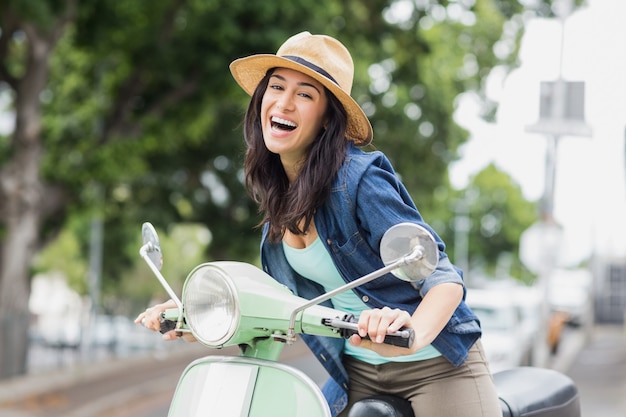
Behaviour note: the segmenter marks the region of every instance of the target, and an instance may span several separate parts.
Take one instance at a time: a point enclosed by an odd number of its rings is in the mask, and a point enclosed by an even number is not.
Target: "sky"
[[[509,174],[521,187],[525,198],[538,201],[544,193],[547,137],[543,134],[527,132],[527,126],[535,124],[539,118],[539,89],[541,81],[555,81],[561,72],[564,81],[585,81],[585,122],[591,129],[591,137],[560,136],[557,147],[553,218],[564,228],[560,262],[564,267],[576,264],[593,253],[606,258],[622,258],[626,256],[626,177],[624,160],[626,127],[626,30],[623,19],[626,14],[626,0],[587,0],[586,6],[571,13],[563,19],[535,18],[527,22],[519,55],[521,66],[504,76],[496,70],[488,83],[488,95],[500,102],[495,123],[488,124],[477,117],[477,105],[470,93],[462,98],[455,119],[470,131],[470,140],[460,151],[462,158],[450,166],[450,176],[454,187],[461,188],[467,185],[469,177],[491,163]]]

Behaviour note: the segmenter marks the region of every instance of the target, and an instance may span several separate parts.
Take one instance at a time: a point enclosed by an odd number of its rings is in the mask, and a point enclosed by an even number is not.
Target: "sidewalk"
[[[82,362],[66,368],[55,369],[48,371],[32,373],[5,380],[0,380],[0,412],[3,404],[23,400],[30,397],[47,393],[51,391],[88,383],[99,378],[118,373],[123,369],[134,368],[139,368],[155,362],[193,355],[199,357],[206,353],[206,349],[196,344],[186,344],[181,342],[177,348],[164,351],[144,352],[139,352],[135,355],[92,362]],[[0,415],[5,415],[1,412]]]
[[[593,330],[587,343],[575,357],[569,368],[565,373],[575,382],[579,390],[581,399],[581,417],[626,417],[626,331],[624,325],[596,325]]]

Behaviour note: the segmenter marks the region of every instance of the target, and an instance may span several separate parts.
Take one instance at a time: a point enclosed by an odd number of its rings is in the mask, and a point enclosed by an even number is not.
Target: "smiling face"
[[[294,70],[283,68],[277,68],[271,76],[261,104],[261,122],[265,146],[272,152],[278,154],[290,180],[294,178],[310,146],[318,136],[324,124],[328,101],[325,90],[321,83],[306,75]]]

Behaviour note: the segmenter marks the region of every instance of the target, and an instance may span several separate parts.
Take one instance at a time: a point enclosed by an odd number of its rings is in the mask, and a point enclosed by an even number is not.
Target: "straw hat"
[[[342,104],[347,114],[348,121],[347,136],[359,146],[364,146],[372,142],[373,134],[371,125],[367,117],[359,105],[350,95],[353,81],[354,67],[350,53],[339,41],[331,37],[323,35],[313,35],[308,32],[302,32],[289,38],[278,50],[276,55],[268,54],[260,54],[238,59],[229,64],[231,72],[237,83],[251,96],[261,80],[270,68],[281,67],[299,71],[317,80],[333,93]]]

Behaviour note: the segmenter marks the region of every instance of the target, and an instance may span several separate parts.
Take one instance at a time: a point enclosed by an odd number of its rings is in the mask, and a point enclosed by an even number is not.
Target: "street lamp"
[[[528,269],[537,274],[538,285],[543,293],[542,311],[543,331],[545,331],[549,315],[549,289],[548,280],[558,261],[559,250],[561,246],[562,234],[561,228],[554,219],[554,194],[558,143],[562,136],[574,136],[591,137],[591,128],[586,124],[584,116],[585,85],[584,81],[565,81],[562,76],[564,35],[565,21],[572,9],[572,0],[559,0],[554,2],[553,9],[561,22],[561,40],[558,79],[551,81],[542,81],[540,85],[540,103],[539,120],[534,124],[526,127],[527,132],[546,134],[547,142],[545,165],[545,182],[541,205],[540,220],[523,233],[520,242],[520,257]],[[545,343],[541,343],[540,361],[545,361]]]

